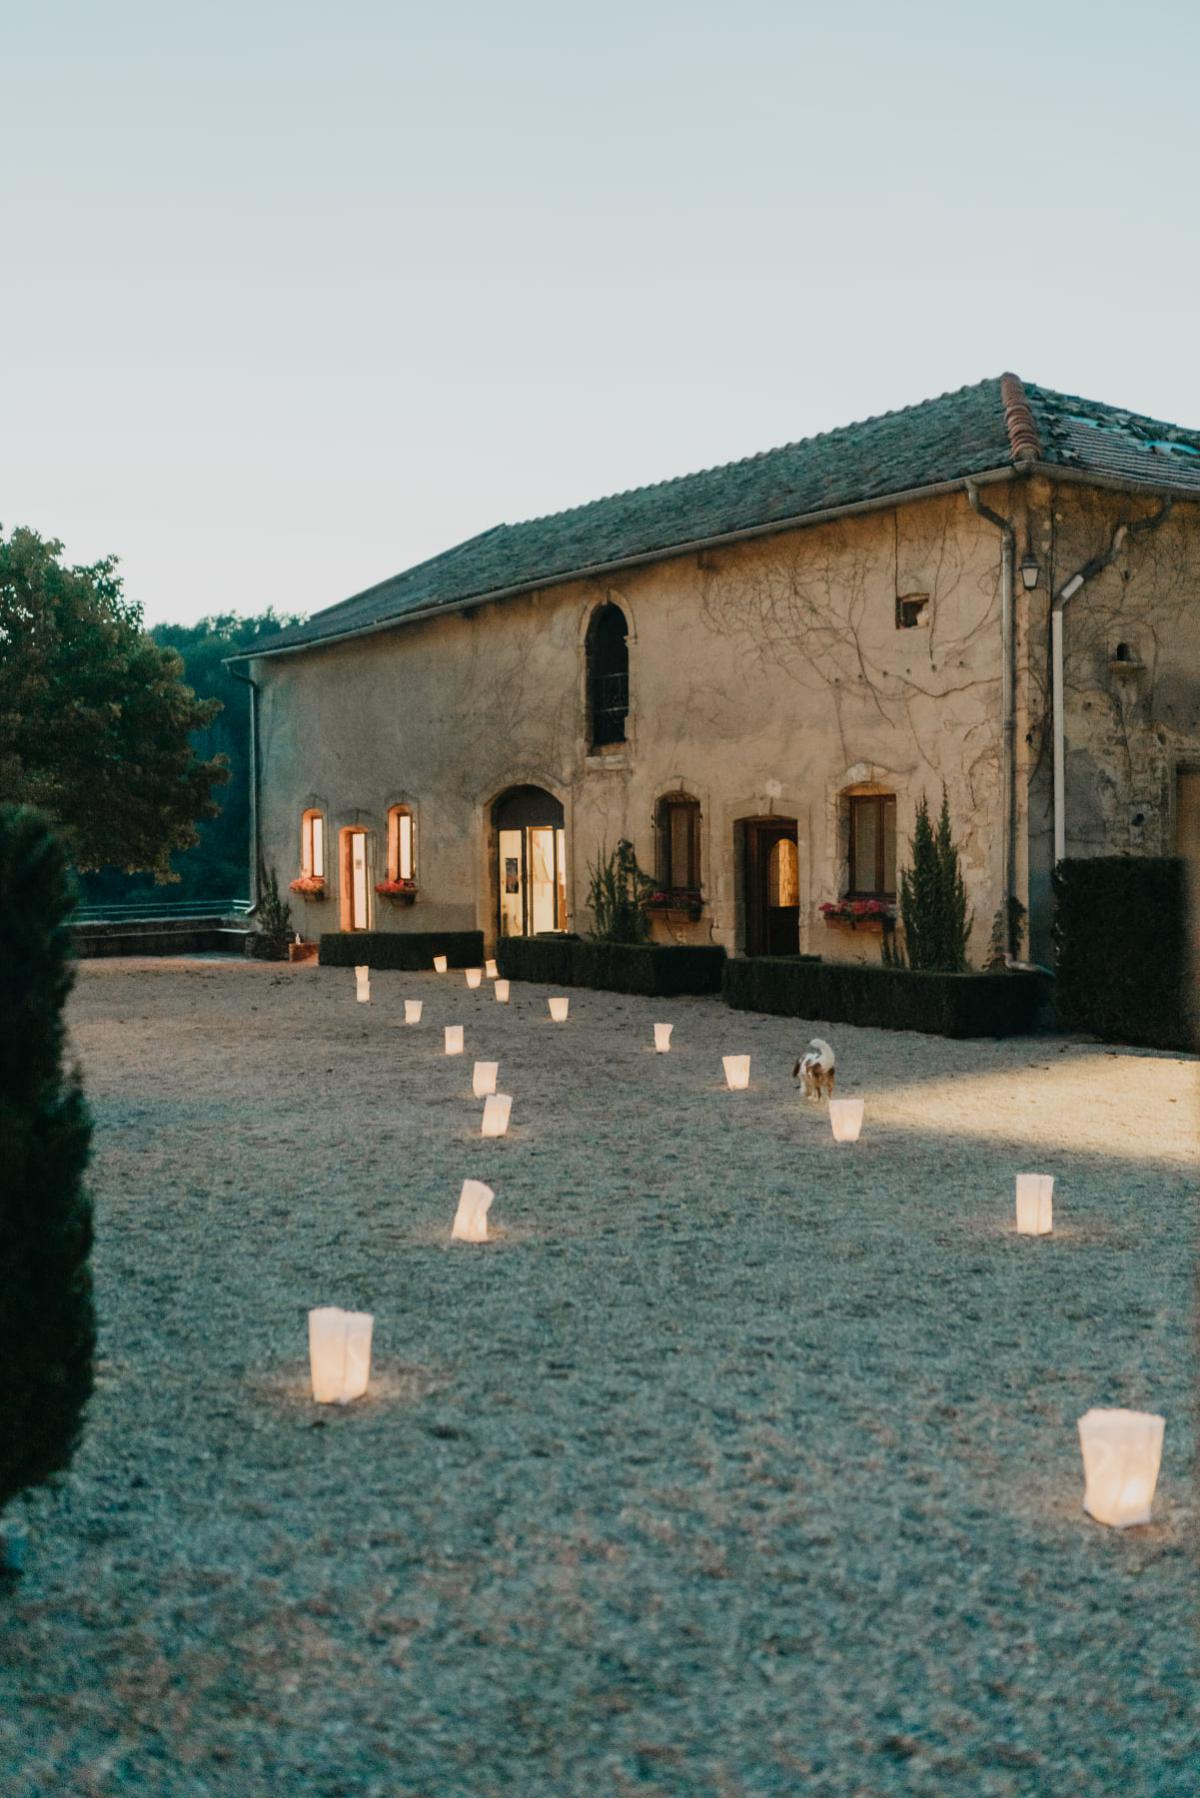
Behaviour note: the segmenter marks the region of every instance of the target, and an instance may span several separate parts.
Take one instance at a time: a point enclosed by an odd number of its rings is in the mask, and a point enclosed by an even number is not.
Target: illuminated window
[[[415,821],[409,806],[399,805],[391,808],[388,814],[388,879],[393,880],[415,880]]]
[[[797,907],[799,903],[799,871],[798,848],[795,838],[781,837],[773,844],[769,853],[767,875],[767,907],[773,909]]]
[[[896,890],[896,798],[891,793],[849,796],[849,896],[894,899]]]
[[[325,878],[325,824],[322,812],[309,809],[302,814],[302,842],[301,871],[304,876],[314,878]]]
[[[699,844],[700,807],[698,801],[686,795],[675,794],[660,799],[657,808],[657,879],[664,890],[699,890],[701,883]]]
[[[625,741],[629,699],[629,666],[626,619],[619,607],[610,602],[600,607],[592,617],[587,638],[588,729],[591,746],[595,749]]]

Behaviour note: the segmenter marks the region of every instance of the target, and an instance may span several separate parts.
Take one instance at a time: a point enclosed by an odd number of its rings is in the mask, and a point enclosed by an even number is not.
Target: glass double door
[[[505,937],[565,930],[567,918],[565,863],[565,829],[554,825],[532,824],[498,829],[500,936]]]

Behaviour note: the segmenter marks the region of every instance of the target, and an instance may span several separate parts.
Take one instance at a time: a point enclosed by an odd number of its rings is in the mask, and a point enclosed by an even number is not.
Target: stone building
[[[733,953],[816,951],[830,957],[878,958],[879,925],[831,918],[821,905],[893,898],[919,799],[948,797],[973,912],[972,960],[981,962],[1006,893],[1028,909],[1033,956],[1047,956],[1051,865],[1062,854],[1200,852],[1200,434],[1026,384],[1012,374],[761,455],[514,526],[501,525],[284,631],[246,658],[254,684],[259,851],[284,884],[301,879],[304,931],[482,929],[486,936],[588,927],[589,869],[623,837],[659,886],[653,933],[664,940],[721,942]]]

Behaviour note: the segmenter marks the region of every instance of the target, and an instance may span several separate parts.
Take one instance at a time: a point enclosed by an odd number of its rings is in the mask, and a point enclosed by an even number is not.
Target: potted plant
[[[398,903],[411,905],[415,900],[417,893],[417,887],[414,880],[406,878],[386,879],[375,883],[375,891],[381,897]]]

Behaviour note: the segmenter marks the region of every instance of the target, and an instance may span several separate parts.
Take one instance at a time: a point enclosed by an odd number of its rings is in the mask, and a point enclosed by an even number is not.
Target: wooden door
[[[799,953],[799,865],[797,826],[794,819],[747,823],[745,847],[745,878],[746,954],[784,956]]]

